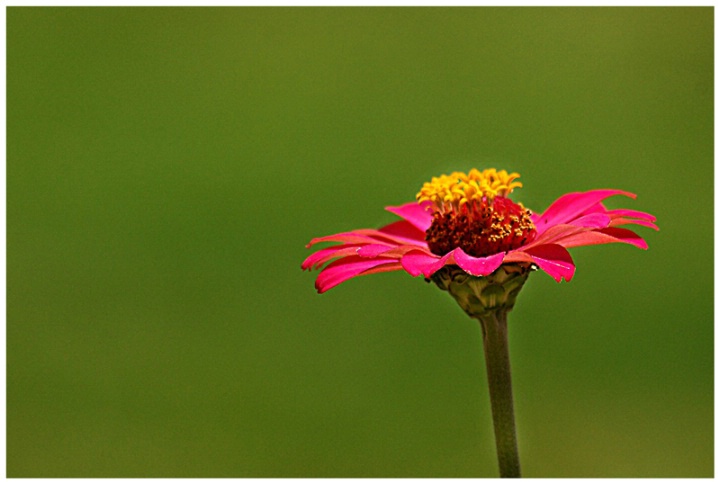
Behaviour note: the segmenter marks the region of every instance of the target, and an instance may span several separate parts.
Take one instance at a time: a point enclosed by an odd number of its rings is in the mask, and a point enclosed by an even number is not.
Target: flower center
[[[430,250],[437,255],[443,255],[458,247],[471,256],[482,257],[519,248],[535,237],[535,227],[530,218],[531,212],[519,203],[515,203],[506,196],[516,187],[521,187],[522,183],[514,181],[520,176],[516,173],[509,174],[504,170],[489,169],[482,171],[472,169],[468,174],[457,172],[432,178],[431,182],[426,182],[417,196],[418,202],[431,201],[434,213],[432,223],[426,234],[426,240]]]

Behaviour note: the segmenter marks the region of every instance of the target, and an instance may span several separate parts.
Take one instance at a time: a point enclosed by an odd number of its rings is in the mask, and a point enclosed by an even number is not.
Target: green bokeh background
[[[498,476],[479,329],[443,291],[399,271],[354,279],[321,296],[312,288],[315,274],[300,271],[309,238],[354,228],[377,227],[394,219],[383,207],[410,201],[425,179],[448,171],[493,167],[519,171],[525,186],[515,197],[539,212],[564,192],[611,187],[637,192],[637,200],[612,198],[607,204],[648,211],[658,216],[661,232],[638,228],[651,245],[647,252],[621,244],[575,249],[576,277],[559,285],[543,273],[533,273],[509,321],[519,441],[524,475],[532,477],[712,477],[714,456],[713,377],[713,8],[9,8],[7,12],[7,290],[7,470],[10,477],[198,477],[425,477]]]

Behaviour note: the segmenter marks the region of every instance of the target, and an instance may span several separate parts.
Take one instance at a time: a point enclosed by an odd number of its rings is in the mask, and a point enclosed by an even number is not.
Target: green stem
[[[481,323],[489,389],[500,475],[502,477],[521,477],[514,416],[508,341],[507,310],[490,310],[479,317]]]

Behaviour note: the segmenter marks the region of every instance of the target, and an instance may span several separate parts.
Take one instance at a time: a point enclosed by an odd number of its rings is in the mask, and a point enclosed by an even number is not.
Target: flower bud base
[[[439,288],[449,292],[468,315],[479,320],[484,316],[496,311],[507,313],[513,308],[517,297],[529,275],[535,268],[529,263],[512,263],[503,265],[490,275],[478,277],[470,275],[457,266],[446,266],[434,274],[431,279]]]

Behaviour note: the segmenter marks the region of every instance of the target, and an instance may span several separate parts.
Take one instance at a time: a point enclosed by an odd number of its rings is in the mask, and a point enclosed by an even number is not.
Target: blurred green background
[[[647,253],[623,244],[574,249],[577,272],[573,282],[557,284],[544,273],[533,273],[509,321],[519,441],[525,477],[712,477],[714,464],[713,329],[713,8],[9,8],[7,12],[7,468],[9,477],[489,477],[498,476],[479,329],[445,292],[401,272],[358,278],[320,296],[313,289],[315,274],[300,271],[309,238],[355,228],[377,227],[395,219],[382,207],[410,201],[425,180],[447,171],[494,167],[520,171],[525,187],[514,196],[538,212],[564,192],[609,187],[637,192],[638,200],[611,198],[609,206],[646,210],[657,216],[661,232],[638,228],[651,245]]]

